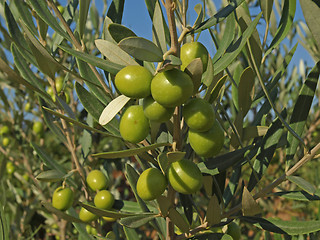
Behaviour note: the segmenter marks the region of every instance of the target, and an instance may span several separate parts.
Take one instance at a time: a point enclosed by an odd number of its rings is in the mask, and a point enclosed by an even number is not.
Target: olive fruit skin
[[[63,211],[64,211],[71,207],[73,203],[74,199],[74,195],[73,191],[69,188],[58,187],[54,192],[52,198],[52,206],[57,209]]]
[[[144,67],[137,65],[131,65],[125,67],[118,72],[115,77],[115,85],[120,92],[124,95],[130,98],[142,98],[146,97],[150,95],[150,87],[151,81],[153,76],[149,70]]]
[[[239,226],[239,225],[234,222],[231,222],[228,226],[226,233],[232,237],[233,239],[234,240],[240,240],[241,234],[241,230]]]
[[[142,173],[139,177],[137,183],[137,192],[141,199],[148,201],[153,200],[160,196],[165,190],[167,186],[167,180],[165,176],[163,175],[161,171],[155,168],[149,168],[142,172]]]
[[[8,126],[5,125],[1,127],[0,131],[0,135],[5,135],[9,134],[10,130]]]
[[[87,223],[90,222],[94,221],[94,220],[98,219],[98,216],[92,213],[86,209],[82,207],[80,210],[79,215],[80,220],[82,220],[82,221]]]
[[[107,210],[111,209],[113,205],[115,200],[114,199],[114,195],[113,197],[112,193],[107,190],[101,190],[103,191],[99,191],[94,198],[94,203],[97,208],[99,208]]]
[[[194,59],[199,58],[201,59],[203,66],[203,72],[205,72],[207,68],[208,60],[208,52],[206,48],[202,43],[198,42],[191,42],[183,45],[182,45],[180,53],[180,58],[182,62],[181,69],[184,70]]]
[[[60,76],[56,78],[55,81],[55,86],[57,93],[60,93],[61,92],[63,88],[64,78],[61,76]]]
[[[182,71],[174,68],[174,69],[169,70],[156,74],[151,83],[151,93],[154,100],[160,104],[166,107],[173,107],[178,106],[184,103],[192,96],[194,88],[193,82],[189,75]]]
[[[203,181],[202,173],[201,172],[197,165],[193,162],[186,159],[181,159],[183,160],[177,161],[172,163],[168,169],[167,175],[169,182],[174,189],[178,192],[184,194],[192,194],[198,191],[202,187]]]
[[[224,132],[219,123],[220,122],[214,121],[214,123],[211,129],[205,132],[200,132],[194,131],[191,129],[189,129],[188,136],[190,144],[192,148],[199,156],[206,157],[212,157],[218,154],[222,148],[224,143]]]
[[[9,146],[10,142],[10,139],[8,137],[4,137],[2,140],[2,145],[5,147]]]
[[[119,127],[120,133],[123,139],[129,142],[133,143],[137,143],[143,140],[148,136],[149,132],[149,122],[145,115],[144,116],[143,107],[139,105],[132,105],[126,109],[121,118]]]
[[[34,122],[33,127],[33,129],[32,127],[34,133],[38,135],[41,135],[43,132],[43,126],[42,122],[36,121],[38,122]]]
[[[170,120],[174,111],[174,108],[167,108],[161,105],[157,102],[150,96],[148,97],[143,99],[143,107],[144,113],[147,118],[152,121],[159,122],[165,122],[169,120]]]
[[[199,98],[194,98],[189,101],[184,105],[183,110],[183,117],[190,129],[200,132],[208,131],[213,125],[215,120],[215,113],[213,108],[208,102],[203,99]]]
[[[92,170],[87,176],[86,181],[89,187],[94,191],[101,190],[107,188],[109,184],[109,182],[105,175],[99,170]]]
[[[28,102],[27,102],[24,108],[24,109],[26,112],[30,112],[31,108],[31,104]]]
[[[7,162],[6,166],[6,170],[9,175],[13,174],[15,170],[15,167],[13,163],[11,162]]]

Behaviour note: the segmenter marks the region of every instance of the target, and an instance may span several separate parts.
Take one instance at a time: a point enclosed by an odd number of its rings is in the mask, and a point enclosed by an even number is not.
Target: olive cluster
[[[172,163],[168,168],[165,175],[157,168],[149,168],[142,173],[139,177],[137,183],[137,192],[141,199],[148,201],[153,200],[157,198],[163,194],[169,182],[175,191],[185,194],[193,194],[197,192],[202,187],[203,181],[202,173],[194,162],[186,159],[182,159]]]
[[[109,191],[105,189],[109,187],[109,181],[103,173],[99,170],[92,170],[87,176],[86,180],[87,184],[92,191],[96,192],[94,199],[94,204],[97,208],[105,210],[111,210],[114,204],[115,200],[113,194]],[[57,188],[53,194],[52,199],[52,206],[59,210],[64,211],[68,209],[73,205],[74,199],[74,193],[70,188],[61,186]],[[88,223],[98,219],[98,216],[90,212],[86,208],[82,207],[80,210],[79,215],[80,220]],[[111,221],[115,221],[115,219],[107,217],[103,217],[104,220],[109,222]]]
[[[181,53],[180,57],[182,62],[181,69],[174,68],[159,72],[154,76],[150,73],[148,69],[140,65],[128,66],[119,71],[115,77],[115,85],[120,93],[130,98],[137,99],[143,98],[142,105],[132,105],[125,110],[121,118],[120,125],[120,133],[123,139],[132,143],[137,143],[145,139],[149,133],[149,121],[164,122],[171,120],[175,107],[182,106],[183,110],[183,117],[189,128],[188,137],[191,146],[198,155],[204,157],[212,157],[220,152],[223,146],[224,140],[224,133],[220,125],[216,120],[214,110],[211,103],[199,97],[195,96],[201,86],[184,71],[193,60],[197,58],[201,59],[204,71],[206,70],[208,62],[208,53],[205,47],[199,42],[192,42],[183,45],[181,48]]]

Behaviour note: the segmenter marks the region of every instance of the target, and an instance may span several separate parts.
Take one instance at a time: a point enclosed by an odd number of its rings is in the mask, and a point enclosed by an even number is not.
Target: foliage
[[[213,0],[199,1],[194,10],[188,8],[188,0],[145,0],[152,24],[153,39],[146,39],[135,34],[135,30],[121,24],[126,2],[122,0],[104,1],[102,15],[93,1],[70,0],[63,6],[52,0],[1,0],[0,5],[0,138],[0,239],[233,239],[226,231],[231,222],[240,224],[242,239],[316,239],[320,232],[319,208],[320,193],[318,189],[320,112],[319,107],[320,41],[319,4],[311,0],[299,1],[307,23],[296,19],[296,0],[222,1],[217,12]],[[119,129],[121,118],[130,106],[143,106],[143,100],[124,96],[115,86],[115,77],[120,70],[130,65],[140,65],[164,81],[169,72],[193,83],[194,88],[182,93],[184,100],[174,105],[175,109],[170,120],[146,122],[142,112],[137,118],[144,118],[143,140],[129,142]],[[168,178],[167,170],[176,161],[191,161],[201,170],[203,186],[190,195],[177,192],[169,184],[164,193],[150,202],[139,197],[136,185],[140,174],[150,167],[157,168]],[[196,154],[188,139],[189,127],[182,116],[185,99],[202,99],[214,109],[215,125],[224,130],[222,134],[210,135],[212,144],[224,142],[213,150],[214,154],[203,157]],[[112,208],[101,209],[92,205],[96,192],[89,188],[85,178],[94,169],[100,170],[107,177],[108,189],[115,199]],[[197,42],[205,33],[208,37],[202,43],[209,51],[209,57],[197,56],[181,71],[180,47],[187,42]],[[72,189],[75,201],[67,211],[58,210],[50,204],[54,190],[62,186]],[[310,69],[302,59],[298,62],[291,62],[299,42],[310,54],[316,63]],[[86,222],[79,219],[79,209],[92,213],[94,221]],[[195,21],[190,23],[189,12],[197,15]],[[126,131],[135,130],[127,120]],[[184,89],[183,80],[178,87]]]

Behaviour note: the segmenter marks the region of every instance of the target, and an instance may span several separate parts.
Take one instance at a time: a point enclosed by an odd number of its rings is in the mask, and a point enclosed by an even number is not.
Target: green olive
[[[146,97],[150,95],[150,86],[152,78],[153,77],[149,70],[144,67],[137,65],[130,65],[132,66],[127,66],[122,69],[116,74],[115,79],[115,84],[117,89],[124,95],[130,98],[135,98],[137,99]]]
[[[143,107],[138,105],[132,105],[126,109],[121,118],[119,127],[120,133],[123,139],[129,142],[133,143],[137,143],[143,140],[148,136],[150,127],[149,126],[149,122],[145,115],[144,116]]]
[[[182,160],[174,162],[170,165],[167,175],[169,182],[171,185],[177,192],[185,194],[192,194],[196,192],[201,188],[203,183],[203,179],[202,174],[198,167],[195,163],[191,161],[186,159],[182,159]]]
[[[151,83],[151,93],[154,100],[160,104],[166,107],[173,107],[178,106],[184,103],[192,96],[194,87],[193,82],[189,75],[186,73],[174,68],[174,69],[169,70],[156,74]]]
[[[201,132],[207,131],[213,126],[215,119],[215,113],[213,108],[208,102],[203,99],[199,98],[194,98],[185,104],[183,108],[183,117],[190,129]]]
[[[158,122],[165,122],[169,120],[170,120],[174,111],[174,108],[167,108],[161,105],[157,102],[150,96],[148,97],[143,99],[143,108],[145,116],[150,120]]]
[[[109,184],[109,180],[107,178],[102,172],[103,171],[97,170],[92,170],[87,176],[86,181],[89,187],[94,191],[101,190],[107,188]]]
[[[199,42],[192,42],[182,45],[180,53],[180,57],[182,62],[181,69],[184,70],[194,59],[199,58],[201,59],[203,66],[203,71],[204,73],[207,68],[208,60],[208,52],[205,46]]]
[[[190,128],[189,131],[188,136],[190,144],[192,148],[199,156],[206,157],[212,157],[216,155],[220,152],[223,147],[224,143],[224,132],[219,123],[220,122],[214,121],[212,128],[205,132],[200,132],[194,131]]]
[[[74,198],[74,194],[72,190],[70,188],[66,188],[60,187],[54,191],[52,199],[52,206],[59,210],[64,211],[71,207],[73,203]]]
[[[142,172],[142,173],[139,177],[137,183],[137,191],[140,198],[146,201],[154,200],[155,199],[161,195],[165,190],[167,186],[167,182],[166,178],[162,173],[161,171],[156,168],[149,168]]]
[[[99,208],[107,210],[111,209],[113,205],[115,200],[113,195],[112,194],[112,193],[107,190],[102,190],[98,192],[94,198],[94,203],[97,208]]]

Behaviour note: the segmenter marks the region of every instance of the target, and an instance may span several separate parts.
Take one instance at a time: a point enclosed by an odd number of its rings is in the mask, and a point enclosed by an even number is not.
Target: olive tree
[[[94,1],[72,0],[63,3],[55,0],[2,0],[0,30],[0,132],[1,136],[0,157],[0,235],[5,239],[233,239],[316,239],[320,226],[316,211],[320,197],[318,177],[314,170],[319,170],[319,105],[320,93],[317,87],[320,71],[320,21],[316,16],[320,15],[319,3],[309,0],[299,1],[306,21],[295,20],[297,0],[222,1],[218,7],[212,0],[198,1],[193,10],[188,0],[146,0],[144,10],[148,11],[152,28],[152,40],[139,36],[121,21],[127,2],[123,0],[99,1],[99,11]],[[315,63],[310,68],[303,60],[292,62],[299,42],[311,55]],[[127,9],[138,14],[142,9]],[[302,212],[293,204],[304,207]]]

